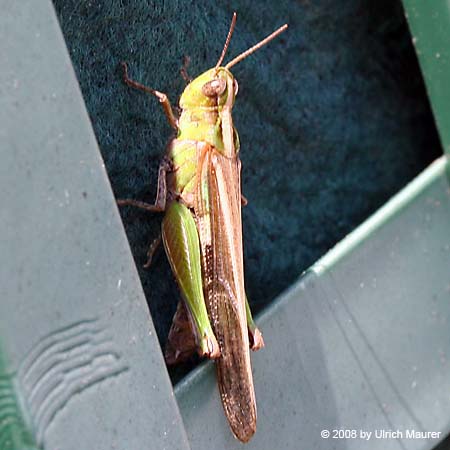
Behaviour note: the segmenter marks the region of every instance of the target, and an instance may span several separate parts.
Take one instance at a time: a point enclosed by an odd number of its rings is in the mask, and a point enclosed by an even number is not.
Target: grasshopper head
[[[234,77],[228,69],[224,67],[218,67],[209,70],[200,75],[189,84],[185,89],[180,99],[180,107],[183,109],[202,107],[219,107],[226,105],[233,106],[238,89],[238,84]]]
[[[185,109],[203,107],[222,107],[226,105],[231,108],[234,103],[235,97],[238,91],[238,84],[229,70],[233,66],[241,61],[259,49],[281,33],[287,28],[287,23],[261,41],[236,57],[224,66],[222,65],[234,28],[236,21],[236,13],[234,13],[231,24],[222,53],[215,67],[205,72],[192,81],[186,88],[180,99],[180,108]]]
[[[237,56],[224,66],[222,64],[226,52],[236,23],[236,13],[234,13],[230,28],[226,41],[219,59],[215,67],[206,71],[200,75],[187,86],[180,98],[180,105],[181,109],[197,108],[199,107],[218,108],[225,106],[232,107],[238,90],[238,85],[229,69],[265,45],[285,30],[288,25],[284,25],[246,51]]]

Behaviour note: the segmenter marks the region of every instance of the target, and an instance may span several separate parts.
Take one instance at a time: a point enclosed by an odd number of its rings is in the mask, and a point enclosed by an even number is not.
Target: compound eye
[[[225,91],[226,87],[226,82],[225,80],[221,78],[217,78],[210,81],[203,85],[202,90],[203,94],[208,97],[213,97],[220,96]]]
[[[236,96],[238,92],[239,88],[239,86],[237,80],[234,80],[234,96]]]

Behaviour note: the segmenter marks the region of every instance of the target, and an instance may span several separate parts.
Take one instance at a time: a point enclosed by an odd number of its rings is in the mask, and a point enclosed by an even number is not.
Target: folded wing
[[[233,432],[239,440],[247,442],[256,430],[256,406],[250,362],[248,333],[246,322],[242,243],[240,168],[240,163],[238,157],[231,158],[224,156],[212,147],[208,147],[205,151],[200,167],[196,212],[197,222],[201,244],[204,279],[205,299],[211,323],[221,351],[221,357],[216,361],[219,388],[223,406]]]

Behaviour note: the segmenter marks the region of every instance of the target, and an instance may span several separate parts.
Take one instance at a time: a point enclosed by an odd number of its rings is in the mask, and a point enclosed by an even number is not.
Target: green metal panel
[[[50,449],[141,450],[146,448],[189,449],[170,382],[122,225],[63,39],[50,1],[8,0],[1,2],[0,27],[0,189],[3,198],[0,216],[0,450]]]
[[[446,152],[450,154],[450,90],[449,86],[450,78],[450,2],[446,0],[427,1],[419,0],[403,0],[403,2],[410,28],[413,42],[419,59],[442,142]]]

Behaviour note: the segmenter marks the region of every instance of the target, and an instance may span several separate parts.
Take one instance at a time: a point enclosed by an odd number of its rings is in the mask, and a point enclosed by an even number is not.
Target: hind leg
[[[220,350],[209,320],[204,299],[200,255],[200,247],[197,229],[194,219],[190,211],[183,203],[172,202],[169,206],[164,217],[162,225],[162,238],[168,259],[185,303],[189,317],[193,325],[196,342],[199,354],[211,358],[216,358],[220,356]]]

